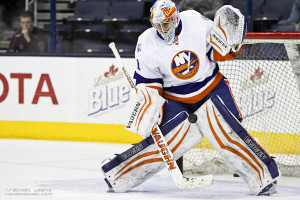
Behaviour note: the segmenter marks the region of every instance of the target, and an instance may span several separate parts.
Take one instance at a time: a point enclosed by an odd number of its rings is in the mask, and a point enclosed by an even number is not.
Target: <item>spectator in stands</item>
[[[224,5],[225,5],[227,1],[225,0],[181,0],[179,4],[179,9],[180,11],[189,10],[195,10],[199,12],[206,17],[212,20],[213,20],[215,15],[216,11]]]
[[[16,31],[13,36],[11,40],[10,44],[7,50],[7,52],[11,52],[30,53],[42,53],[47,52],[48,48],[47,47],[47,38],[42,29],[40,29],[36,27],[34,27],[34,17],[32,12],[28,11],[23,11],[20,15],[20,19],[21,29]]]
[[[279,21],[278,24],[281,25],[287,25],[298,24],[300,21],[300,0],[295,0],[293,5],[291,13],[288,19]]]

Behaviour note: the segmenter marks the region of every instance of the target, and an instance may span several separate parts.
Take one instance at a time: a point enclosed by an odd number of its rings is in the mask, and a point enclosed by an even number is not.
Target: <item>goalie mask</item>
[[[167,44],[172,44],[172,43],[177,41],[176,35],[175,34],[180,20],[178,6],[170,0],[157,0],[150,10],[151,14],[151,16],[150,21],[152,25],[156,30],[162,37]]]

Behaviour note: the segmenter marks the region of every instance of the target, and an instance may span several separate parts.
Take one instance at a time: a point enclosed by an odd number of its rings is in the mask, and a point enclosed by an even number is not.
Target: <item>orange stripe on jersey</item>
[[[231,60],[235,58],[236,58],[236,53],[234,53],[234,52],[230,54],[231,53],[229,53],[224,56],[222,56],[219,52],[214,49],[213,50],[213,60],[216,61],[222,61]]]
[[[187,104],[195,103],[202,100],[205,97],[215,88],[222,78],[223,76],[219,71],[212,83],[203,91],[199,94],[196,95],[192,97],[182,98],[183,97],[178,97],[168,94],[164,93],[163,96],[163,97],[167,99],[176,101],[184,103],[189,103]]]
[[[164,95],[163,94],[163,89],[161,87],[155,86],[145,86],[147,87],[158,90],[160,96]]]
[[[209,125],[212,132],[217,142],[222,149],[229,151],[235,154],[240,157],[248,163],[258,174],[260,178],[262,184],[261,176],[259,171],[253,164],[250,160],[246,158],[243,154],[236,150],[231,147],[224,145],[224,144],[218,136],[218,135],[215,131],[211,122],[210,117],[208,111],[207,104],[206,107],[206,112]]]

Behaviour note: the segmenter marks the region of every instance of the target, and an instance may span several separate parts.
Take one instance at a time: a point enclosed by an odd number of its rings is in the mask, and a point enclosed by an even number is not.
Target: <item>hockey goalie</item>
[[[179,13],[178,6],[170,0],[157,0],[150,10],[151,14],[150,19],[152,26],[139,36],[135,54],[137,65],[134,75],[137,93],[136,100],[127,124],[126,129],[142,136],[144,140],[134,145],[129,149],[113,158],[105,160],[102,164],[102,170],[109,188],[116,192],[125,192],[147,180],[166,167],[158,148],[151,136],[154,127],[158,126],[162,133],[170,150],[176,160],[199,143],[204,135],[230,166],[235,170],[248,186],[251,192],[256,195],[269,195],[276,192],[276,180],[280,177],[280,173],[274,160],[270,157],[241,125],[242,116],[235,102],[229,87],[229,82],[219,70],[218,62],[234,59],[243,42],[246,30],[246,24],[243,16],[239,10],[228,5],[224,6],[218,10],[213,22],[195,11],[190,10]]]

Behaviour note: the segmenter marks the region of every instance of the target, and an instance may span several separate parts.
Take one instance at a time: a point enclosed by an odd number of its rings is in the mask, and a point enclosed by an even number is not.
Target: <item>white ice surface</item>
[[[71,142],[28,140],[0,139],[0,200],[5,199],[12,200],[29,199],[37,199],[46,200],[50,199],[59,200],[148,200],[162,200],[225,199],[236,200],[240,199],[253,200],[260,200],[264,199],[277,200],[300,200],[300,178],[288,177],[282,177],[278,182],[278,193],[269,197],[260,197],[252,195],[245,184],[238,178],[228,175],[215,176],[214,184],[206,188],[187,190],[181,190],[176,187],[166,169],[144,183],[126,193],[108,193],[106,184],[103,180],[103,176],[100,170],[100,165],[102,160],[109,157],[113,157],[115,153],[120,153],[129,148],[131,145],[121,144],[91,143],[85,142]]]

